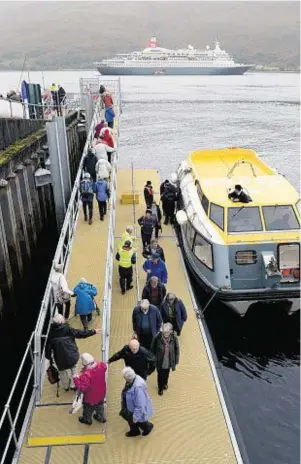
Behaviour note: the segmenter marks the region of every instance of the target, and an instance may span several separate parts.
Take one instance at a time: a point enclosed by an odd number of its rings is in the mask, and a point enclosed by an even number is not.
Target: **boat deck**
[[[171,373],[169,390],[161,397],[157,393],[155,372],[148,380],[148,390],[153,400],[154,416],[151,420],[154,424],[154,430],[148,437],[126,438],[124,434],[128,429],[127,423],[119,417],[120,403],[120,394],[124,384],[121,374],[123,362],[112,363],[109,367],[107,402],[107,422],[105,426],[95,423],[90,427],[78,423],[79,413],[73,415],[67,414],[75,394],[60,388],[60,397],[56,398],[56,386],[50,385],[46,379],[44,384],[41,405],[35,408],[19,461],[22,464],[102,464],[166,464],[170,463],[205,464],[233,464],[241,461],[236,457],[210,365],[206,348],[195,314],[184,269],[173,230],[168,226],[163,226],[163,235],[158,239],[164,249],[169,277],[167,289],[177,294],[185,303],[189,315],[180,338],[180,362],[176,371]],[[70,289],[83,277],[98,287],[97,303],[102,308],[102,303],[107,246],[108,216],[103,223],[99,220],[96,202],[94,208],[94,220],[91,226],[85,223],[81,212],[77,225],[67,277]],[[132,332],[131,315],[137,300],[135,288],[122,296],[119,287],[117,261],[114,263],[111,323],[110,356],[130,340]],[[133,205],[121,205],[119,200],[122,193],[131,191],[132,181],[130,169],[118,170],[117,185],[117,202],[115,236],[116,246],[127,225],[133,223]],[[135,188],[140,194],[140,202],[137,206],[137,219],[144,211],[143,187],[146,180],[152,179],[155,190],[159,192],[159,176],[155,170],[134,170]],[[90,352],[96,359],[101,359],[101,337],[97,335],[84,340],[78,340],[79,352]],[[145,276],[141,266],[143,261],[139,239],[137,239],[139,279],[141,291],[145,282]],[[100,327],[101,317],[94,314],[92,327]],[[73,317],[69,322],[75,327],[81,327],[79,317]]]

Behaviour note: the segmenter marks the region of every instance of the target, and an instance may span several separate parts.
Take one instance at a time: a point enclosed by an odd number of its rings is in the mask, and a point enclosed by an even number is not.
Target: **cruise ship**
[[[95,64],[100,74],[105,75],[241,75],[254,65],[236,63],[228,53],[220,48],[220,43],[216,41],[214,50],[208,46],[203,50],[195,49],[191,44],[185,49],[172,50],[160,47],[155,37],[152,37],[148,42],[146,48],[142,51],[136,51],[126,54],[117,54],[114,58],[105,59]]]

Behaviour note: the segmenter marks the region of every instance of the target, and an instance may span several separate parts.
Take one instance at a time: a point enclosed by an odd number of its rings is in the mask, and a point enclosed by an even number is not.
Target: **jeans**
[[[133,274],[133,270],[132,266],[128,268],[126,268],[119,266],[119,279],[121,291],[125,291],[128,290],[132,283]]]
[[[60,376],[60,380],[64,388],[67,390],[70,388],[74,388],[75,387],[73,379],[73,376],[77,375],[77,367],[76,365],[72,367],[72,368],[61,371],[59,371]],[[69,376],[69,372],[71,372],[71,377]]]
[[[103,218],[107,211],[107,202],[105,201],[98,201],[98,206],[99,210],[100,218]]]
[[[64,303],[56,303],[56,306],[59,314],[63,315],[66,318],[64,319],[69,319],[70,313],[71,301],[69,300]],[[65,306],[65,312],[64,309],[64,304]]]
[[[89,220],[92,220],[93,214],[93,200],[91,201],[83,201],[83,209],[85,221],[87,220],[87,210],[88,208],[89,216]]]
[[[170,369],[159,369],[157,370],[157,374],[158,390],[161,392],[168,383]]]
[[[90,313],[86,315],[80,315],[80,318],[84,328],[86,331],[88,328],[88,322],[89,324],[92,320],[92,313]]]
[[[94,405],[87,404],[83,403],[83,418],[88,422],[92,422],[92,416],[94,412],[94,418],[100,422],[104,422],[105,421],[104,414],[104,401],[102,401]]]

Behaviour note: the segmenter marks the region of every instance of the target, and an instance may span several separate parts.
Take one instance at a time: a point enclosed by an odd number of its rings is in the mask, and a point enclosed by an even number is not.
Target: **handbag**
[[[59,373],[58,369],[54,366],[52,362],[50,362],[50,366],[47,368],[46,372],[49,383],[53,385],[56,383],[57,385],[57,392],[56,396],[59,397],[59,382],[60,380]]]
[[[131,422],[133,418],[133,413],[129,411],[126,407],[122,406],[120,413],[119,411],[119,416],[120,416],[125,420],[129,422]]]
[[[72,404],[72,406],[69,412],[69,414],[74,414],[82,407],[83,401],[83,393],[82,393],[79,391],[77,391],[75,398]]]

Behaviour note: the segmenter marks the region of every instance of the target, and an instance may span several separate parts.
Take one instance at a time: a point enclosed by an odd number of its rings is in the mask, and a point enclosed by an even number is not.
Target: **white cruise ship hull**
[[[244,74],[247,70],[253,67],[248,65],[243,66],[223,67],[196,67],[198,66],[190,67],[143,67],[107,66],[99,64],[97,66],[98,71],[102,75],[119,75],[117,76],[126,75],[240,75]]]

